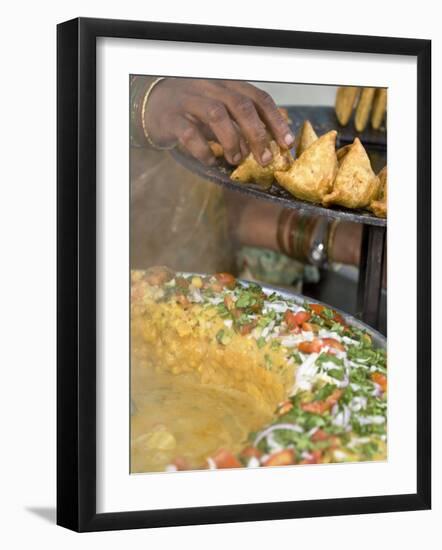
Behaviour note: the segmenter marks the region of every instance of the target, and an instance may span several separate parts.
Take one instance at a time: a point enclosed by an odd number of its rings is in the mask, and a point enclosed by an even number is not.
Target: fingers
[[[285,149],[289,148],[293,145],[295,138],[289,127],[287,121],[277,107],[272,97],[266,92],[246,82],[228,81],[223,81],[224,86],[228,88],[244,95],[251,99],[255,104],[258,114],[265,123],[273,135],[278,144]]]
[[[257,161],[263,166],[269,164],[272,159],[272,154],[269,147],[270,136],[268,134],[265,125],[260,118],[252,100],[246,96],[237,93],[227,88],[218,82],[206,81],[204,92],[205,96],[223,103],[227,109],[228,112],[237,124],[242,134],[247,142]]]
[[[215,157],[212,152],[207,141],[202,132],[197,125],[185,118],[184,116],[179,115],[174,118],[172,124],[173,132],[180,144],[195,158],[204,164],[209,165],[213,165],[216,161]]]
[[[196,117],[209,127],[215,136],[217,141],[222,145],[224,151],[224,155],[228,162],[232,164],[239,164],[243,159],[243,152],[241,148],[241,138],[240,133],[232,121],[226,108],[222,102],[214,99],[190,95],[183,98],[182,106],[186,112]]]

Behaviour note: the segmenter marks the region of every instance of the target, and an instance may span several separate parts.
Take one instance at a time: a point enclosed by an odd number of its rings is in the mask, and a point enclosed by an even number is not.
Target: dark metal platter
[[[178,149],[174,149],[171,153],[175,160],[187,169],[205,179],[209,180],[230,190],[277,203],[284,207],[300,210],[308,213],[351,222],[385,227],[387,223],[385,219],[375,217],[371,213],[361,210],[352,210],[341,207],[333,207],[327,208],[311,203],[297,199],[276,183],[272,185],[270,189],[264,190],[257,185],[249,184],[243,184],[232,181],[229,176],[229,170],[226,164],[222,164],[212,167],[208,167]],[[322,134],[331,129],[339,127],[333,109],[328,107],[295,107],[287,107],[289,116],[292,121],[291,126],[295,134],[304,120],[309,119],[318,134]],[[359,135],[365,146],[372,162],[373,168],[377,173],[386,163],[385,138],[380,137],[375,144],[375,136],[383,132],[370,130],[365,131],[370,138],[366,143],[364,133]],[[338,146],[349,142],[344,139],[338,138]]]

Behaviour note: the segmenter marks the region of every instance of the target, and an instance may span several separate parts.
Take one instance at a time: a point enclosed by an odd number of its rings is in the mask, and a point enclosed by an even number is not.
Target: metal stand
[[[386,227],[370,225],[364,225],[362,238],[357,299],[357,315],[366,323],[374,328],[378,328],[379,324],[379,318],[380,300],[382,288],[382,279],[384,266]]]

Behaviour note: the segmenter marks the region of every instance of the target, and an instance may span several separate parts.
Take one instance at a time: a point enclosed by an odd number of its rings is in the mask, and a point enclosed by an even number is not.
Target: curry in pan
[[[376,460],[385,460],[387,452],[387,371],[385,350],[375,346],[369,333],[351,324],[338,313],[323,305],[299,301],[252,283],[241,282],[229,274],[203,275],[175,273],[162,266],[145,271],[132,271],[131,348],[131,469],[132,473],[212,468],[252,467]]]

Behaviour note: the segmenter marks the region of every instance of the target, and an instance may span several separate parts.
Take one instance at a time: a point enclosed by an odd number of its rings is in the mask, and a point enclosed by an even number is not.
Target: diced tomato
[[[242,467],[242,465],[233,453],[224,449],[220,449],[212,458],[218,468],[222,469],[225,468],[237,468]]]
[[[314,450],[310,453],[312,457],[300,461],[300,464],[317,464],[321,462],[322,456],[322,451],[318,450]]]
[[[315,340],[300,342],[298,345],[298,350],[303,353],[319,353],[319,352],[323,346],[323,343],[321,339],[313,339]]]
[[[314,401],[307,403],[301,404],[301,408],[306,412],[317,414],[322,414],[327,411],[331,409],[338,401],[342,395],[342,390],[336,389],[325,400],[318,401]]]
[[[289,329],[297,327],[298,325],[295,318],[295,314],[294,312],[290,310],[286,310],[284,314],[284,320],[287,324],[289,328]]]
[[[240,326],[239,331],[239,332],[241,335],[245,335],[250,334],[257,324],[257,320],[250,321],[252,322]]]
[[[324,310],[324,306],[319,304],[314,303],[310,303],[309,306],[312,310],[316,314],[321,316]]]
[[[176,297],[177,302],[185,308],[189,306],[190,304],[190,303],[186,296],[182,295],[183,294],[178,294]]]
[[[346,324],[344,318],[338,313],[334,311],[333,310],[334,315],[333,320],[338,323],[345,326]]]
[[[291,465],[295,464],[295,453],[293,449],[286,449],[272,454],[262,465],[265,466],[274,466]]]
[[[241,452],[240,455],[245,458],[260,458],[262,454],[260,450],[255,447],[251,446],[247,446],[249,447],[245,447]]]
[[[289,412],[293,407],[293,405],[291,401],[287,401],[283,402],[278,406],[277,411],[278,415],[283,415]]]
[[[325,441],[329,438],[329,434],[328,434],[324,431],[325,430],[319,429],[311,436],[311,441],[317,443],[315,442]]]
[[[230,289],[236,288],[235,287],[236,283],[236,279],[233,275],[229,273],[221,272],[222,273],[217,273],[215,274],[215,278],[224,286]]]
[[[324,345],[328,346],[341,351],[345,351],[345,349],[344,345],[337,340],[332,338],[323,338],[322,340]]]
[[[301,407],[303,411],[315,414],[322,414],[327,410],[325,401],[314,401],[312,402],[307,403],[303,403],[302,402]]]
[[[384,393],[387,389],[387,377],[383,374],[379,372],[375,372],[371,374],[371,380],[380,386],[381,389]]]
[[[296,313],[290,310],[286,310],[284,317],[284,321],[288,324],[289,329],[300,326],[305,322],[307,322],[311,318],[311,314],[306,311],[300,311]]]
[[[295,315],[295,319],[297,324],[300,325],[310,320],[311,316],[311,313],[306,311],[298,311]]]
[[[324,306],[320,304],[310,303],[309,305],[313,312],[322,317],[326,319],[328,318],[324,315],[324,312],[325,306]],[[346,325],[344,318],[338,313],[332,309],[329,310],[333,312],[333,316],[332,320],[344,326]]]
[[[177,469],[178,470],[189,470],[190,468],[186,460],[187,459],[185,459],[181,457],[176,457],[172,462],[172,463]]]
[[[312,324],[307,322],[303,322],[302,325],[302,330],[308,332],[313,332],[314,330],[313,326]]]

